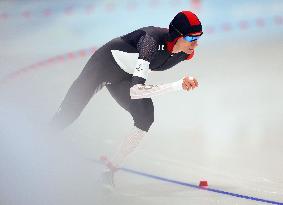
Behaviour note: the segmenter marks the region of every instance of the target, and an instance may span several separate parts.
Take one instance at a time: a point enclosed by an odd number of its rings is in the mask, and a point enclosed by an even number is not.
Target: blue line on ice
[[[248,200],[261,202],[266,203],[279,205],[283,205],[283,202],[279,202],[265,199],[263,199],[251,196],[234,193],[221,190],[214,189],[210,188],[202,188],[197,185],[192,184],[187,182],[184,182],[167,178],[154,175],[151,174],[138,171],[124,167],[122,167],[118,169],[121,171],[123,171],[129,173],[135,174],[137,175],[146,177],[165,182],[167,182],[179,185],[197,189],[205,191],[212,192],[220,194],[244,199]],[[102,163],[98,160],[91,160],[98,164],[102,165]]]
[[[118,170],[120,170],[130,173],[158,180],[175,184],[193,188],[211,192],[220,193],[218,194],[228,195],[234,197],[236,197],[249,200],[262,202],[266,203],[279,205],[283,205],[283,202],[278,202],[265,199],[258,198],[250,196],[233,193],[215,189],[207,188],[202,188],[196,185],[191,184],[186,182],[179,181],[158,176],[146,173],[141,172],[126,168],[123,167]]]

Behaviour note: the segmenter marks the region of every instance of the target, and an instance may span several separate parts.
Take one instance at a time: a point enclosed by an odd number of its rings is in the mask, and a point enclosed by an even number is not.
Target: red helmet
[[[177,14],[171,22],[169,26],[169,33],[172,39],[179,38],[177,37],[184,36],[196,33],[201,33],[198,35],[202,35],[202,26],[200,21],[196,15],[190,11],[182,11]]]

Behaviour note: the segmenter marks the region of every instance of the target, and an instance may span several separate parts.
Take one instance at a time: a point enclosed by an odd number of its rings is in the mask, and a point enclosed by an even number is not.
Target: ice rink
[[[218,0],[186,1],[182,0],[108,1],[53,1],[27,0],[23,1],[8,0],[0,2],[0,178],[0,205],[167,205],[171,204],[182,205],[208,205],[283,204],[283,25],[283,0],[248,0],[230,1]],[[176,92],[154,98],[155,121],[148,134],[134,153],[130,155],[115,177],[115,188],[109,190],[103,186],[100,177],[103,167],[96,162],[101,155],[111,155],[133,124],[131,115],[120,107],[105,88],[94,96],[77,121],[60,135],[51,135],[42,131],[58,108],[71,84],[79,74],[93,52],[112,38],[128,33],[138,28],[149,25],[167,27],[174,15],[181,10],[191,10],[197,13],[203,25],[204,31],[193,59],[179,64],[170,70],[162,72],[152,72],[147,83],[158,84],[176,81],[186,74],[196,77],[200,84],[199,88],[190,92]],[[209,186],[205,190],[198,187],[200,180],[207,180]]]

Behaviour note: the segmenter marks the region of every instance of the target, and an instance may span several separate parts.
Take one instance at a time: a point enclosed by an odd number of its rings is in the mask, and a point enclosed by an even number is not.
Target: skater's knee
[[[140,129],[144,131],[148,132],[150,128],[154,121],[154,116],[152,115],[148,115],[150,116],[145,116],[140,118],[134,119],[134,125]]]
[[[144,99],[132,100],[130,106],[131,114],[134,120],[135,126],[139,128],[144,131],[148,131],[154,121],[154,107],[151,99],[147,98]]]
[[[139,128],[144,131],[148,131],[153,123],[154,121],[154,112],[153,107],[147,107],[147,109],[141,109],[137,111],[132,113],[133,118],[134,120],[135,126]]]

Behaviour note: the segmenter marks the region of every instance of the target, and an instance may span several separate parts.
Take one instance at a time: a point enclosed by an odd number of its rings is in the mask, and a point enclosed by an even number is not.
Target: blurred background
[[[49,1],[39,0],[1,0],[0,5],[0,205],[45,204],[182,204],[260,204],[252,200],[247,200],[170,184],[123,172],[116,174],[116,189],[111,191],[103,189],[99,180],[102,167],[94,162],[102,154],[111,155],[132,126],[132,118],[111,97],[105,88],[94,96],[78,120],[59,136],[50,136],[42,130],[42,126],[46,125],[58,108],[72,82],[76,79],[92,53],[111,39],[148,25],[168,28],[169,23],[179,11],[190,10],[198,14],[204,29],[204,34],[199,41],[199,45],[192,60],[178,64],[175,68],[162,72],[153,72],[147,82],[156,84],[176,81],[186,74],[196,77],[201,86],[192,92],[178,92],[154,98],[155,112],[155,121],[149,133],[140,146],[127,160],[124,166],[148,173],[196,184],[202,179],[208,180],[209,187],[240,194],[249,195],[274,201],[278,204],[283,203],[283,138],[283,95],[282,91],[283,65],[283,0],[240,0],[236,1],[210,0],[122,0],[118,1],[76,0]]]

